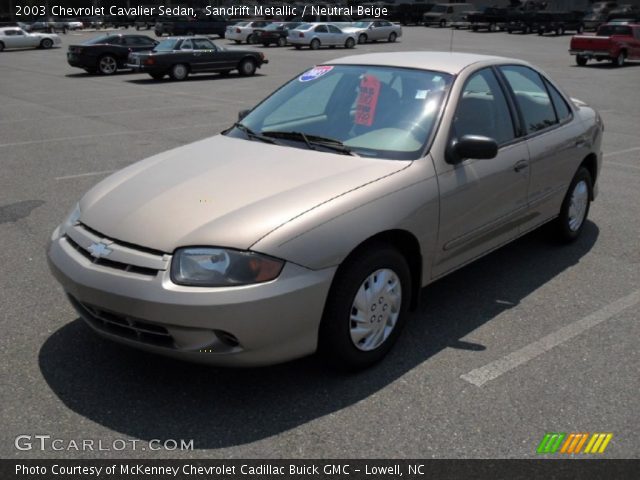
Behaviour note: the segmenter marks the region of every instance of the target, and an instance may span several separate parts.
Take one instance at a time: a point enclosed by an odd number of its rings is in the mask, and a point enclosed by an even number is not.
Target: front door
[[[479,135],[495,139],[500,148],[495,158],[487,160],[468,159],[454,165],[439,164],[438,180],[440,189],[440,224],[437,253],[435,257],[432,272],[437,277],[516,237],[527,214],[527,194],[529,179],[529,155],[526,141],[516,135],[512,111],[509,107],[503,90],[492,68],[485,68],[472,75],[467,81],[457,102],[456,113],[450,129],[450,141],[466,135]]]

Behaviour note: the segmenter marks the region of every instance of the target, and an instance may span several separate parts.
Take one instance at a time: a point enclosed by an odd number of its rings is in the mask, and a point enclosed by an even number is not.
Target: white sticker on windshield
[[[324,75],[330,71],[335,67],[332,66],[317,66],[304,73],[299,77],[299,81],[304,82],[311,81],[316,79]]]
[[[415,99],[426,99],[428,95],[429,91],[430,90],[417,90],[416,92]]]

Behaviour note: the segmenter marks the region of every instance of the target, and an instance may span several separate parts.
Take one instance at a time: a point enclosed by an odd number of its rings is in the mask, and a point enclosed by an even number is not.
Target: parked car
[[[282,47],[287,45],[287,38],[289,31],[302,24],[299,22],[274,22],[261,29],[255,28],[253,34],[255,38],[254,43],[260,43],[264,46],[267,47],[273,44]]]
[[[551,12],[543,11],[537,13],[535,18],[537,35],[543,35],[547,33],[553,33],[558,36],[562,35],[568,31],[573,31],[579,34],[583,33],[584,29],[583,16],[582,12]]]
[[[625,21],[640,22],[640,8],[631,5],[627,5],[610,11],[607,16],[607,22],[618,21]]]
[[[362,43],[381,41],[395,42],[398,38],[402,36],[402,27],[389,21],[382,19],[363,19],[353,23],[352,26],[341,27],[341,31],[353,33],[356,36],[358,43]]]
[[[354,47],[357,41],[357,37],[353,33],[345,32],[335,25],[326,23],[312,24],[307,23],[301,25],[290,31],[287,40],[296,49],[301,49],[304,45],[315,51],[320,47],[327,46],[331,47],[342,46],[349,49]]]
[[[94,17],[81,17],[80,20],[82,21],[84,28],[99,29],[105,28],[104,27],[104,22],[102,18],[103,17],[96,16],[92,16]]]
[[[216,45],[206,37],[192,37],[173,37],[162,40],[151,52],[137,53],[132,53],[129,57],[127,66],[135,71],[148,73],[154,80],[160,80],[167,75],[173,80],[183,81],[191,74],[211,72],[227,74],[236,69],[242,76],[249,76],[255,74],[256,70],[269,61],[261,53],[248,50],[226,49]]]
[[[419,300],[420,288],[548,222],[557,236],[568,243],[579,238],[598,190],[603,126],[600,114],[584,103],[570,98],[544,72],[518,59],[445,52],[395,52],[346,57],[315,66],[283,85],[223,133],[151,157],[111,175],[87,192],[50,237],[48,260],[52,272],[80,317],[99,335],[130,346],[173,357],[219,365],[249,366],[271,364],[319,352],[329,363],[345,370],[368,367],[387,355]]]
[[[227,21],[224,17],[208,16],[204,16],[199,18],[183,17],[177,17],[170,20],[163,19],[155,23],[154,31],[157,36],[161,36],[166,35],[170,36],[191,35],[216,35],[224,39]]]
[[[84,28],[84,26],[83,22],[76,18],[62,18],[64,19],[60,19],[60,23],[63,24],[63,28],[74,31],[75,30],[79,30]]]
[[[496,32],[503,26],[507,24],[510,10],[506,8],[487,7],[483,11],[470,13],[468,16],[468,20],[470,24],[470,27],[473,31],[486,30],[490,32]]]
[[[515,32],[519,32],[523,34],[528,34],[537,31],[537,11],[530,10],[528,11],[512,11],[508,17],[508,21],[505,27],[507,33],[511,34]]]
[[[413,2],[405,2],[401,3],[396,7],[394,20],[397,20],[402,25],[419,25],[423,23],[424,14],[430,11],[436,3],[425,0],[417,0]]]
[[[17,27],[2,27],[0,30],[0,52],[6,49],[21,48],[42,48],[47,49],[61,44],[61,40],[57,34],[45,33],[33,33],[27,32],[21,28]]]
[[[237,44],[244,42],[249,44],[256,43],[257,38],[254,34],[255,29],[263,29],[269,25],[272,21],[264,20],[254,20],[248,21],[239,22],[232,26],[226,26],[225,38],[233,41]]]
[[[594,59],[600,61],[607,60],[611,61],[614,65],[620,67],[624,65],[627,60],[640,60],[640,24],[623,24],[611,23],[600,26],[595,35],[577,35],[571,38],[569,53],[576,56],[576,64],[583,66],[587,64],[588,60]]]
[[[135,18],[131,16],[121,15],[109,15],[104,18],[104,26],[108,28],[117,28],[115,29],[123,28],[125,29],[134,26]]]
[[[425,26],[434,26],[445,27],[450,25],[454,18],[461,15],[465,12],[474,10],[474,5],[467,3],[440,3],[433,6],[433,8],[423,15],[423,22]]]
[[[607,23],[607,19],[608,15],[607,13],[591,13],[586,15],[583,19],[584,31],[596,31],[601,24]]]
[[[69,45],[67,55],[67,60],[70,66],[80,68],[92,74],[97,73],[104,75],[112,75],[120,69],[125,69],[127,60],[130,53],[151,50],[157,45],[157,41],[146,36],[137,34],[117,34],[113,33],[95,37],[80,44]]]

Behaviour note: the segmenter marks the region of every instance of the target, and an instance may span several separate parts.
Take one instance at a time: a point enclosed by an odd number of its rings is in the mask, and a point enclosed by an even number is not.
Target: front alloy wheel
[[[354,370],[369,367],[384,357],[392,347],[397,338],[406,319],[411,293],[411,276],[406,260],[397,250],[383,243],[375,243],[346,260],[337,273],[331,288],[324,311],[319,333],[319,353],[333,366],[341,369]]]
[[[169,74],[172,80],[181,81],[186,79],[188,75],[188,69],[186,65],[182,64],[175,64],[171,69]]]
[[[593,186],[591,174],[586,168],[580,166],[570,185],[562,205],[559,217],[556,221],[557,229],[561,240],[568,242],[572,242],[578,238],[584,226],[589,210],[591,200],[593,196],[592,192]]]

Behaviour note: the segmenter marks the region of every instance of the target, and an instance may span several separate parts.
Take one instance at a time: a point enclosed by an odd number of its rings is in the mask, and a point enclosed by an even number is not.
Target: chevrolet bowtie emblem
[[[107,244],[101,243],[94,243],[88,247],[87,251],[88,250],[93,257],[100,258],[105,257],[112,253],[112,250],[108,248]]]

